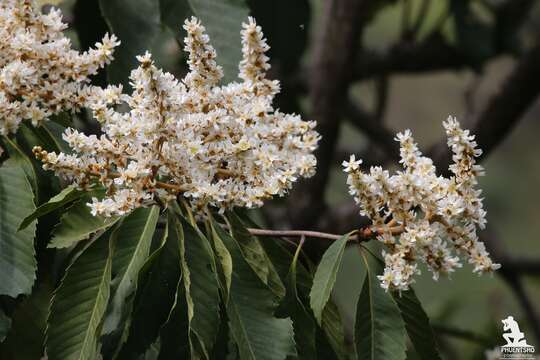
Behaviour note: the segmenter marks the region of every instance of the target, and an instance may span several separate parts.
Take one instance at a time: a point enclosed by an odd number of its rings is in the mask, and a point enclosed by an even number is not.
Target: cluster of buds
[[[2,0],[0,4],[0,134],[5,135],[16,132],[21,120],[31,120],[34,125],[54,114],[68,110],[76,110],[85,105],[86,95],[94,90],[88,86],[90,76],[94,74],[112,60],[113,48],[120,44],[114,36],[105,35],[101,43],[96,44],[95,48],[83,53],[71,49],[71,41],[62,33],[66,26],[62,21],[60,11],[53,9],[47,14],[42,14],[32,0]]]
[[[396,139],[400,144],[400,154],[403,170],[391,175],[380,167],[372,167],[368,173],[362,172],[360,168],[361,161],[352,156],[349,161],[343,163],[348,176],[347,182],[356,202],[361,207],[361,214],[370,218],[373,227],[379,234],[378,239],[389,249],[383,253],[385,264],[384,272],[379,278],[384,289],[406,290],[414,280],[414,275],[419,273],[418,262],[424,262],[432,273],[435,280],[441,275],[447,275],[461,265],[458,255],[464,255],[474,267],[474,272],[483,273],[497,270],[501,266],[492,262],[484,245],[478,238],[476,231],[485,227],[486,221],[481,197],[481,190],[477,189],[477,177],[484,174],[483,168],[476,163],[476,157],[480,156],[481,152],[469,131],[461,129],[455,118],[450,117],[443,123],[448,139],[448,145],[453,153],[453,163],[450,167],[452,177],[437,176],[435,168],[431,159],[422,155],[412,137],[409,129],[396,135]]]
[[[94,199],[90,206],[94,214],[107,216],[124,214],[137,207],[156,202],[166,204],[169,200],[182,196],[189,200],[196,210],[211,206],[224,210],[234,206],[251,208],[261,206],[266,198],[284,195],[298,178],[312,176],[315,170],[316,160],[313,154],[319,139],[314,122],[303,121],[298,115],[281,113],[272,107],[272,100],[279,91],[279,82],[266,79],[266,71],[270,67],[265,52],[269,48],[259,26],[251,18],[242,28],[243,59],[239,66],[241,81],[219,86],[222,70],[215,60],[216,53],[197,18],[185,21],[185,49],[189,54],[189,72],[181,82],[156,67],[149,53],[138,57],[141,66],[132,71],[130,78],[134,90],[132,95],[124,95],[119,87],[97,90],[88,96],[87,102],[95,117],[101,124],[104,134],[100,136],[89,136],[69,128],[63,137],[74,150],[74,154],[49,153],[39,148],[34,149],[35,154],[44,164],[44,168],[52,170],[85,189],[99,183],[108,189],[104,199]],[[126,102],[130,111],[120,113],[113,106]]]

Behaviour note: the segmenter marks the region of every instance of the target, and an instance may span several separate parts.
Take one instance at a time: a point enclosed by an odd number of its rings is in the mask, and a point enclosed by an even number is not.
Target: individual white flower
[[[312,176],[315,171],[316,159],[313,153],[320,137],[314,129],[316,123],[303,121],[298,115],[283,113],[273,108],[272,101],[279,88],[278,82],[266,79],[266,71],[269,67],[268,59],[264,53],[268,47],[260,29],[251,17],[242,30],[243,59],[240,64],[240,76],[243,81],[217,86],[223,72],[215,61],[216,54],[203,27],[196,18],[185,21],[185,49],[189,54],[188,62],[190,71],[181,82],[156,67],[149,52],[137,58],[141,65],[132,71],[130,78],[134,90],[131,95],[122,95],[119,88],[102,89],[87,95],[87,102],[105,132],[101,137],[85,135],[75,130],[66,130],[64,137],[76,153],[74,159],[35,148],[34,152],[44,163],[44,167],[70,179],[83,189],[99,182],[108,188],[107,195],[100,203],[94,202],[90,205],[94,213],[107,216],[123,214],[135,208],[155,202],[165,203],[179,195],[189,199],[196,210],[209,206],[217,207],[221,211],[235,206],[251,208],[262,206],[263,201],[277,195],[284,196],[298,178]],[[125,101],[129,107],[129,112],[119,112],[110,106]]]
[[[483,243],[478,240],[477,228],[484,229],[486,222],[480,190],[476,188],[478,184],[477,177],[484,174],[483,168],[476,163],[476,158],[481,155],[473,136],[466,130],[462,130],[455,118],[450,117],[443,124],[448,137],[448,144],[453,153],[453,164],[449,167],[454,176],[447,178],[437,175],[432,160],[422,155],[409,130],[397,134],[395,140],[400,143],[400,153],[403,170],[391,175],[380,167],[372,167],[368,173],[363,173],[353,155],[350,161],[343,164],[348,175],[347,183],[351,194],[360,208],[360,214],[369,217],[373,223],[372,228],[382,235],[377,237],[389,250],[383,254],[385,262],[385,271],[379,278],[384,289],[406,290],[414,280],[413,275],[418,274],[417,265],[418,261],[424,261],[436,281],[441,275],[448,275],[461,265],[458,255],[464,255],[473,266],[473,272],[484,273],[497,270],[501,265],[493,263]]]
[[[358,170],[360,165],[362,164],[362,160],[356,160],[355,156],[353,153],[350,157],[349,161],[343,161],[342,166],[344,167],[344,171],[347,173]]]
[[[0,134],[5,135],[16,131],[21,121],[30,120],[35,125],[54,114],[64,111],[74,111],[85,105],[86,94],[96,89],[88,85],[90,76],[96,73],[113,59],[113,49],[120,44],[114,35],[105,35],[101,43],[97,43],[95,48],[83,53],[71,49],[71,41],[61,32],[67,27],[62,22],[60,10],[53,9],[47,14],[42,14],[33,0],[2,0],[0,4]]]

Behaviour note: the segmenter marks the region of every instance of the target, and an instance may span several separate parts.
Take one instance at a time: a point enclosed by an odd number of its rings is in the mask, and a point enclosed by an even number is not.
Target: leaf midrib
[[[97,304],[99,303],[99,299],[103,294],[103,290],[105,283],[105,279],[107,275],[110,271],[110,267],[112,262],[112,256],[110,248],[109,250],[108,256],[107,260],[99,286],[99,290],[95,297],[96,301],[95,301],[92,309],[92,313],[90,319],[89,324],[94,321],[95,313],[97,309]],[[86,329],[83,344],[79,353],[78,360],[84,360],[83,355],[85,352],[87,346],[88,346],[87,342],[90,338],[89,333],[90,335],[91,331],[89,331],[90,327],[89,325]]]

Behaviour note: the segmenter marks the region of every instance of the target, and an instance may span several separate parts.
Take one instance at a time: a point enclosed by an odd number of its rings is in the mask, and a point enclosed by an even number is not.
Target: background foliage
[[[92,80],[97,84],[122,83],[129,89],[127,76],[135,64],[135,56],[151,49],[161,67],[181,77],[186,71],[181,45],[183,19],[196,14],[207,28],[228,81],[235,78],[240,55],[239,26],[250,13],[263,28],[271,46],[272,76],[283,83],[277,107],[318,121],[322,139],[317,177],[295,189],[288,200],[277,199],[258,212],[226,214],[226,220],[215,214],[212,222],[196,223],[186,207],[139,209],[126,217],[106,220],[92,217],[85,204],[93,194],[82,194],[42,170],[30,155],[32,146],[39,144],[50,150],[66,149],[60,135],[64,127],[72,124],[90,134],[100,131],[86,113],[61,116],[37,129],[25,124],[14,137],[2,138],[3,154],[0,178],[0,359],[39,359],[46,352],[49,359],[155,359],[200,358],[282,359],[286,357],[336,359],[484,359],[484,351],[502,343],[500,320],[511,314],[518,319],[529,342],[540,347],[540,321],[538,315],[540,256],[535,236],[539,231],[538,184],[540,178],[536,97],[540,90],[540,57],[539,34],[540,4],[531,0],[496,1],[484,0],[325,0],[263,1],[221,0],[67,0],[60,3],[70,27],[68,34],[83,51],[108,32],[114,32],[122,42],[110,67]],[[394,131],[409,127],[440,168],[446,168],[448,157],[441,144],[439,124],[449,114],[456,114],[478,137],[488,174],[483,183],[490,223],[484,240],[503,268],[495,277],[472,278],[468,269],[436,284],[424,275],[413,290],[400,295],[384,293],[375,277],[381,267],[376,244],[348,246],[347,235],[332,244],[308,238],[299,246],[282,239],[252,237],[244,228],[256,226],[250,218],[267,228],[306,228],[345,233],[365,224],[346,193],[344,177],[338,166],[347,153],[355,153],[369,164],[393,164],[398,151],[392,140]]]

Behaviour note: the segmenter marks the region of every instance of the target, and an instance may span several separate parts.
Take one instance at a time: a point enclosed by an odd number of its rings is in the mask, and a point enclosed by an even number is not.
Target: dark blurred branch
[[[345,115],[350,122],[367,136],[374,143],[381,147],[388,155],[389,159],[396,160],[398,159],[399,151],[399,146],[397,142],[393,140],[394,138],[394,133],[386,128],[376,117],[368,113],[363,109],[349,100],[346,105],[345,110]]]
[[[537,343],[540,344],[540,318],[524,287],[521,275],[523,270],[537,270],[540,265],[540,261],[533,261],[529,259],[523,261],[522,259],[508,257],[502,243],[496,234],[492,231],[488,232],[484,231],[481,235],[480,238],[485,244],[490,253],[493,260],[501,264],[501,268],[496,273],[504,279],[508,286],[512,288],[514,294],[517,298],[525,314],[534,333]],[[529,265],[525,267],[520,266],[522,262]],[[536,265],[532,266],[534,262]]]
[[[419,43],[401,42],[393,46],[388,50],[384,52],[364,51],[358,58],[355,64],[354,71],[354,76],[356,80],[377,76],[381,74],[412,73],[426,72],[444,70],[458,70],[471,66],[465,55],[460,52],[457,48],[448,44],[441,34],[435,33],[425,40]]]
[[[514,0],[512,1],[505,1],[495,9],[495,18],[496,20],[494,28],[495,49],[498,53],[513,48],[517,45],[515,40],[520,27],[527,18],[535,2],[534,0]]]
[[[383,122],[387,107],[389,94],[389,81],[388,76],[385,74],[376,79],[376,102],[375,106],[374,115],[376,122],[381,123]]]
[[[412,2],[409,0],[401,0],[402,4],[401,23],[401,39],[405,40],[409,40],[410,38],[410,26],[412,11]]]
[[[499,272],[502,277],[512,289],[514,294],[517,298],[534,333],[536,339],[536,343],[540,343],[540,318],[537,313],[532,302],[523,285],[523,281],[522,280],[517,273],[509,271],[505,271],[503,266]]]
[[[479,116],[471,133],[475,134],[479,146],[483,151],[482,158],[486,156],[510,134],[513,128],[536,99],[540,93],[540,82],[536,81],[540,76],[540,43],[533,48],[522,58],[508,77],[497,94],[492,97],[485,109]],[[438,169],[447,169],[451,156],[446,145],[446,140],[442,140],[431,149],[430,154]]]
[[[461,70],[472,66],[465,55],[460,52],[457,48],[447,43],[440,33],[434,33],[421,42],[417,43],[407,41],[399,42],[388,49],[384,51],[364,50],[359,53],[356,60],[353,65],[353,76],[355,81],[378,77],[382,75],[386,76],[401,73],[419,73],[439,71]],[[304,69],[296,78],[286,79],[290,88],[297,89],[298,92],[305,92],[308,90],[307,85],[311,72]]]
[[[407,40],[401,41],[384,51],[365,50],[360,52],[354,65],[354,76],[356,80],[376,77],[382,74],[416,73],[457,70],[475,67],[468,56],[455,46],[448,43],[440,32],[440,28],[448,18],[450,11],[444,10],[429,36],[420,42],[415,42]],[[493,38],[495,42],[493,57],[506,53],[517,51],[515,35],[529,14],[534,1],[530,0],[507,1],[495,9],[495,32]],[[311,72],[302,70],[297,77],[288,80],[292,88],[297,88],[300,92],[307,91],[307,85]],[[418,16],[411,29],[415,34],[420,30],[425,13],[429,11],[430,0],[424,0],[421,5]]]
[[[327,0],[325,4],[321,28],[313,53],[313,61],[309,70],[309,93],[312,109],[310,118],[317,119],[319,133],[323,136],[316,154],[318,160],[317,169],[317,174],[291,194],[289,209],[294,227],[313,227],[317,222],[325,206],[324,201],[324,193],[333,161],[339,131],[343,105],[351,81],[350,70],[354,63],[365,18],[368,13],[369,0]]]

